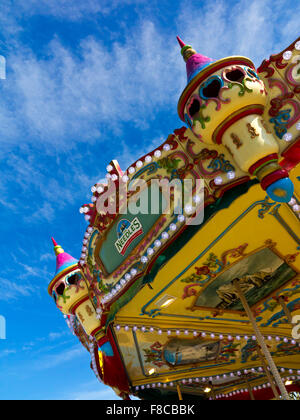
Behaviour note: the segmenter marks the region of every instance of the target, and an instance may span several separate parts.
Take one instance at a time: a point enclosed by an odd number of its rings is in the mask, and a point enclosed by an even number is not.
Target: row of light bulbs
[[[135,332],[139,330],[142,332],[158,333],[160,336],[164,332],[166,332],[168,336],[173,334],[180,335],[182,334],[187,335],[193,334],[194,337],[201,335],[204,339],[205,337],[214,339],[218,339],[223,340],[226,336],[229,341],[235,340],[239,341],[242,339],[248,341],[250,337],[254,342],[256,339],[255,335],[250,336],[248,335],[241,335],[237,334],[235,335],[204,332],[200,332],[195,330],[193,331],[187,329],[183,330],[177,329],[169,329],[165,330],[160,328],[155,328],[151,326],[149,327],[143,326],[141,327],[124,325],[126,326],[122,326],[127,333],[130,329]],[[274,340],[278,342],[282,341],[285,343],[289,342],[294,345],[297,343],[294,339],[290,339],[286,337],[273,336],[269,335],[264,338],[269,341]],[[122,327],[121,325],[116,325],[116,330],[120,331]]]
[[[292,198],[288,204],[294,213],[300,218],[300,206],[297,200],[293,197]]]
[[[99,375],[97,367],[95,355],[94,350],[94,343],[92,342],[89,343],[89,348],[91,357],[92,367],[93,370],[95,375],[100,382],[102,382],[102,381]]]
[[[212,385],[214,380],[218,380],[222,379],[233,378],[237,376],[241,376],[244,373],[246,376],[250,371],[244,369],[243,373],[240,371],[233,373],[228,374],[199,378],[200,377],[193,378],[189,378],[175,381],[171,381],[167,383],[150,383],[143,385],[135,386],[134,390],[136,391],[141,390],[153,388],[160,388],[173,387],[177,385],[186,385],[199,384],[201,383],[207,385],[211,383]],[[239,393],[248,392],[247,388],[242,390],[236,391],[226,394],[219,394],[218,398],[235,395]],[[253,388],[254,391],[271,386],[270,383],[267,383]],[[297,376],[287,377],[286,380],[295,380],[300,379],[300,370],[297,371]],[[251,372],[260,374],[264,372],[262,368],[258,368],[257,371],[251,368]],[[289,374],[296,374],[296,370],[289,369]]]

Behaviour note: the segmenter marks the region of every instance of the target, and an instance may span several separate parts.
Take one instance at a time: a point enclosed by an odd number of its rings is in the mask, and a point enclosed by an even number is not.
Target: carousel
[[[185,126],[174,130],[160,147],[148,152],[123,172],[115,159],[107,165],[106,182],[93,185],[91,202],[79,208],[89,225],[84,236],[80,259],[76,260],[68,254],[53,240],[56,257],[56,272],[48,288],[48,292],[64,315],[69,326],[91,356],[91,367],[99,381],[113,388],[120,398],[129,399],[131,395],[146,400],[219,399],[243,400],[298,399],[300,389],[300,166],[300,37],[283,51],[265,60],[257,70],[249,57],[235,56],[215,60],[202,55],[178,38],[187,73],[187,85],[178,101],[178,113]],[[182,184],[188,179],[192,185],[192,201],[179,211],[174,191],[168,197],[155,181],[164,181]],[[158,212],[130,212],[130,204],[137,206],[145,197],[151,202],[153,184],[157,185]],[[202,214],[201,223],[191,223],[193,215]],[[134,188],[136,183],[145,187]]]

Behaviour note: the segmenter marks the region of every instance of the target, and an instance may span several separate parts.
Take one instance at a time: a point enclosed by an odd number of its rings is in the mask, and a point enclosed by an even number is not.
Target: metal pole
[[[264,370],[271,387],[273,392],[276,399],[277,400],[281,399],[280,398],[276,388],[273,381],[273,378],[272,378],[267,366],[261,350],[259,346],[257,346],[256,351],[257,349],[257,354],[258,354],[261,360],[262,366]]]
[[[178,394],[179,400],[183,400],[181,390],[179,384],[176,385]]]
[[[254,317],[250,307],[242,291],[239,283],[239,279],[234,279],[233,283],[235,287],[236,291],[247,314],[254,330],[256,335],[257,340],[268,363],[277,385],[279,389],[284,400],[289,400],[289,396],[281,377],[273,360],[268,348],[260,331],[257,325]]]
[[[255,399],[251,386],[246,376],[244,376],[244,379],[249,393],[251,400],[253,400],[254,402]]]

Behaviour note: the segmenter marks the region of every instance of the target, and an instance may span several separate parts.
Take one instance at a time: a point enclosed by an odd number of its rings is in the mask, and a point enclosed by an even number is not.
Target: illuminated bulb
[[[285,51],[283,54],[283,58],[286,60],[290,60],[290,59],[292,56],[292,52],[288,50],[289,51]]]
[[[141,168],[143,166],[143,162],[139,160],[139,161],[136,162],[136,166],[137,168]]]
[[[132,268],[130,272],[132,274],[130,275],[134,275],[133,276],[137,274],[137,270],[134,268]]]
[[[291,133],[285,133],[282,138],[283,138],[284,141],[288,142],[292,140],[293,136]]]
[[[169,151],[171,148],[169,144],[165,144],[163,147],[163,148],[165,151]]]
[[[113,170],[113,166],[109,164],[106,168],[107,172],[111,172]]]
[[[161,155],[161,151],[159,150],[157,150],[154,152],[154,156],[157,158],[159,158]]]
[[[152,248],[148,248],[147,250],[147,254],[150,255],[151,255],[155,252],[154,251]]]
[[[162,235],[162,239],[166,240],[167,239],[169,238],[169,234],[167,232],[163,232]]]
[[[230,172],[226,172],[228,173],[226,174],[228,179],[230,180],[235,178],[235,172],[233,171],[228,171]]]
[[[145,162],[148,163],[150,163],[152,161],[152,157],[149,155],[148,154],[145,158]]]
[[[188,203],[185,207],[185,211],[187,214],[191,214],[193,211],[193,207],[189,204]]]
[[[112,180],[114,181],[118,180],[118,176],[115,174],[114,173],[111,177]]]
[[[107,173],[105,176],[106,179],[109,180],[110,180],[112,176],[110,175],[112,174]]]
[[[105,189],[101,186],[98,186],[100,187],[97,187],[97,191],[100,195],[104,190]]]
[[[170,225],[170,229],[173,231],[175,231],[177,228],[176,224],[172,223]]]
[[[293,205],[293,209],[295,212],[299,212],[300,210],[300,206],[298,204],[294,204],[296,205]]]
[[[128,281],[131,279],[131,275],[128,273],[126,273],[125,276],[125,280]]]
[[[92,193],[96,192],[96,187],[94,186],[91,187],[91,191]]]
[[[178,221],[181,223],[185,221],[185,216],[183,215],[178,215]]]
[[[215,178],[214,181],[215,185],[221,185],[223,182],[222,178],[219,176]]]
[[[157,248],[161,246],[161,241],[157,240],[156,240],[154,242],[155,247],[157,247]]]
[[[133,174],[135,172],[135,168],[134,167],[130,167],[128,170],[129,174]]]
[[[144,264],[147,263],[148,259],[146,256],[142,256],[141,258],[141,262]]]
[[[211,392],[211,388],[207,387],[204,389],[205,394],[206,393],[210,393]]]
[[[291,206],[294,206],[292,205],[296,204],[296,202],[295,198],[292,198],[288,204]]]
[[[122,181],[125,183],[128,182],[129,178],[127,175],[123,175],[122,177]]]

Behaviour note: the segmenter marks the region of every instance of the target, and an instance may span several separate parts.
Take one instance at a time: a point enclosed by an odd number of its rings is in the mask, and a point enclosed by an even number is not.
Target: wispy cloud
[[[32,287],[30,285],[18,284],[16,282],[6,279],[0,277],[0,302],[1,300],[5,301],[9,301],[14,300],[20,297],[29,297],[32,291]]]

